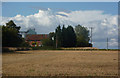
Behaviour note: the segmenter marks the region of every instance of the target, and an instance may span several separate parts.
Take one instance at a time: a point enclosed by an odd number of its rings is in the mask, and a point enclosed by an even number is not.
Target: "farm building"
[[[33,47],[38,46],[42,46],[42,41],[43,39],[47,39],[49,36],[48,34],[37,34],[37,31],[36,33],[35,28],[31,28],[26,31],[20,31],[20,33],[25,40],[31,45],[29,46],[35,46]]]
[[[45,39],[46,39],[50,36],[47,34],[30,34],[26,35],[26,38],[25,38],[28,43],[29,41],[30,46],[34,47],[38,46],[42,46],[42,40]]]

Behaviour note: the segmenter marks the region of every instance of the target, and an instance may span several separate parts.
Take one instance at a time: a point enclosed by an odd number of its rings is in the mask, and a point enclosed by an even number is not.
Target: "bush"
[[[50,47],[54,46],[54,45],[53,41],[48,38],[43,40],[42,41],[43,46],[52,46]]]
[[[22,41],[21,47],[30,47],[29,43],[24,41],[23,43]]]

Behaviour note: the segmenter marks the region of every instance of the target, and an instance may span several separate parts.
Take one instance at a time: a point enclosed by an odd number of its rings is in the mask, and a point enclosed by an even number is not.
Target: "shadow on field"
[[[30,54],[32,53],[20,52],[13,51],[9,52],[2,52],[2,54]]]

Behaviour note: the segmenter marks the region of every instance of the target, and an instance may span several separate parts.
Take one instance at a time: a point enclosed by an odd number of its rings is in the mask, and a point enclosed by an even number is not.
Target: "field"
[[[15,53],[9,54],[11,53],[4,53],[2,57],[3,61],[2,67],[3,72],[3,76],[117,76],[118,74],[118,51],[83,51],[61,50],[35,50],[31,51],[18,51]]]

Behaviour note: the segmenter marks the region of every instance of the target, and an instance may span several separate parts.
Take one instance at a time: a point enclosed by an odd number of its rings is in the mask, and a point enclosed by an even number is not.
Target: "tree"
[[[53,46],[54,48],[55,44],[55,33],[54,32],[50,32],[49,34],[49,38],[45,39],[42,40],[43,47],[44,46]]]
[[[67,30],[63,24],[62,31],[62,47],[67,47],[67,39],[68,41],[67,34]]]
[[[65,28],[64,24],[61,30],[60,24],[56,29],[55,37],[56,39],[56,45],[59,47],[75,47],[76,45],[76,35],[72,26],[67,26],[69,27]]]
[[[57,47],[61,47],[62,43],[62,33],[60,25],[56,28],[55,33],[55,38],[57,46]]]
[[[50,39],[48,37],[47,39],[43,39],[42,42],[43,46],[52,46],[52,43]]]
[[[16,26],[16,25],[11,19],[7,24],[6,22],[6,27],[11,28],[13,28],[17,30],[18,32],[18,34],[21,27],[20,26]]]
[[[66,47],[75,47],[76,45],[76,35],[72,26],[68,26],[66,30],[67,34],[67,43],[66,41],[67,45]]]
[[[85,47],[90,45],[89,42],[90,38],[89,37],[89,30],[87,28],[80,25],[76,25],[78,26],[75,26],[75,32],[77,36],[77,46],[80,47]]]
[[[5,47],[19,47],[23,41],[22,36],[19,34],[20,26],[19,27],[17,26],[16,25],[12,20],[8,22],[8,24],[7,22],[5,27],[3,24],[2,29],[2,46]]]

